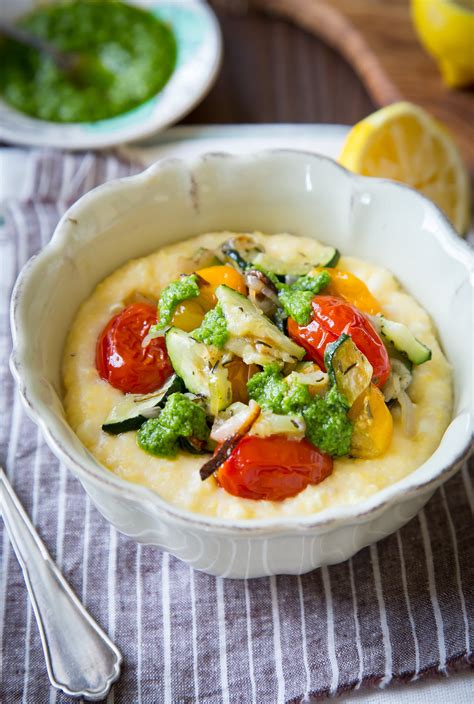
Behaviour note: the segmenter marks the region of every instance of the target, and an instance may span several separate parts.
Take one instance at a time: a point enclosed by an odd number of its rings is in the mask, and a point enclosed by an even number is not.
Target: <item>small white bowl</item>
[[[93,122],[73,123],[56,123],[33,118],[15,109],[0,97],[0,140],[15,144],[62,148],[70,150],[91,149],[100,149],[146,137],[159,131],[178,120],[193,109],[210,89],[216,78],[221,62],[221,36],[219,26],[213,11],[201,0],[127,0],[128,4],[140,6],[154,13],[161,19],[171,24],[176,38],[178,50],[176,67],[168,82],[161,91],[149,100],[132,110],[108,119]],[[11,21],[35,8],[38,3],[33,0],[4,0],[1,13]],[[45,0],[49,4],[55,0]]]
[[[11,367],[30,415],[41,428],[51,449],[78,477],[100,511],[117,529],[141,542],[156,544],[200,570],[227,577],[253,577],[282,573],[301,574],[319,566],[345,560],[366,545],[384,537],[412,519],[440,484],[453,475],[469,452],[473,427],[472,388],[472,290],[473,256],[467,245],[457,237],[445,217],[431,202],[407,187],[391,182],[354,176],[326,157],[282,150],[243,156],[209,154],[193,161],[165,160],[136,176],[110,182],[86,194],[63,216],[49,245],[25,266],[14,289],[11,312],[14,343]],[[330,508],[312,516],[258,520],[225,520],[193,514],[174,507],[143,486],[126,482],[99,464],[84,447],[65,420],[61,397],[61,361],[65,337],[80,303],[86,299],[100,280],[131,258],[143,256],[165,244],[179,241],[195,234],[226,229],[240,231],[288,232],[315,237],[338,247],[342,251],[388,267],[431,314],[454,372],[454,417],[435,453],[418,469],[400,481],[356,505]]]

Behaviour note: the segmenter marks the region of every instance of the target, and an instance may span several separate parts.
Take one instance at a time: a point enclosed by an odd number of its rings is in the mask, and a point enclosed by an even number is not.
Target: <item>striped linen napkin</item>
[[[32,151],[29,170],[18,199],[9,201],[5,225],[0,228],[0,457],[21,500],[62,571],[87,608],[116,643],[124,656],[123,674],[108,699],[118,704],[167,702],[246,703],[304,702],[356,688],[402,682],[468,667],[474,662],[474,556],[472,523],[473,497],[471,477],[467,466],[437,492],[422,512],[400,531],[341,564],[316,570],[301,577],[283,576],[250,580],[225,580],[201,574],[152,546],[141,546],[117,533],[96,511],[77,480],[52,455],[34,424],[25,416],[6,364],[11,345],[8,318],[8,297],[16,275],[27,259],[47,243],[58,219],[71,202],[98,183],[139,170],[111,156],[65,155]],[[39,637],[18,565],[4,533],[2,548],[2,585],[0,609],[3,661],[3,694],[5,702],[74,702],[68,697],[49,689]]]

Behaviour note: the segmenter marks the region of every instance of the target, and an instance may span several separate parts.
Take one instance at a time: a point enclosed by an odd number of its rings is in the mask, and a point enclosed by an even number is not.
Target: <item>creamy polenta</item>
[[[440,348],[433,325],[428,315],[412,297],[401,289],[394,277],[386,270],[356,258],[342,256],[336,268],[351,272],[361,279],[380,303],[384,316],[405,324],[417,338],[432,350],[431,360],[414,368],[409,394],[414,404],[414,432],[409,436],[404,430],[398,405],[392,406],[393,436],[388,450],[377,459],[356,459],[348,457],[335,457],[333,473],[319,484],[309,486],[299,494],[283,501],[250,500],[231,495],[218,485],[214,477],[202,482],[198,471],[205,459],[183,453],[173,460],[149,455],[137,446],[135,431],[110,436],[101,429],[104,420],[124,394],[99,377],[95,362],[97,338],[112,316],[129,304],[143,297],[156,303],[163,288],[180,274],[194,271],[192,257],[200,247],[214,249],[232,235],[226,232],[207,234],[164,248],[146,257],[128,262],[100,283],[88,300],[83,303],[70,330],[64,353],[63,374],[65,391],[64,402],[68,421],[81,440],[101,464],[120,477],[150,487],[169,503],[197,513],[225,518],[261,518],[309,515],[330,507],[358,502],[406,476],[426,460],[436,449],[450,420],[452,411],[452,392],[451,369]],[[285,234],[268,236],[259,233],[254,236],[271,256],[282,259],[296,247],[304,250],[306,240]]]

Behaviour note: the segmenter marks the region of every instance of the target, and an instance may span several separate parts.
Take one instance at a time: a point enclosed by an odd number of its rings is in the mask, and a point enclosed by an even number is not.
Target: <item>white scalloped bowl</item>
[[[25,266],[15,287],[11,310],[14,345],[11,367],[31,417],[40,426],[51,449],[79,479],[101,513],[122,532],[142,542],[156,545],[201,570],[216,575],[241,578],[284,573],[301,574],[321,565],[343,561],[363,547],[390,534],[413,517],[441,483],[451,477],[469,453],[473,427],[472,390],[472,292],[473,255],[466,244],[458,238],[444,216],[431,202],[407,187],[387,181],[354,176],[328,158],[300,152],[272,151],[246,156],[210,154],[191,161],[168,160],[157,163],[139,175],[107,183],[82,197],[62,218],[49,245]],[[225,520],[193,514],[174,507],[143,486],[126,482],[100,465],[84,447],[66,421],[61,400],[60,366],[65,338],[79,305],[89,296],[97,283],[127,260],[148,254],[161,246],[204,232],[221,230],[287,232],[315,237],[338,247],[342,251],[388,267],[431,314],[454,372],[455,400],[453,419],[435,453],[418,470],[359,504],[327,509],[311,516],[260,520]]]

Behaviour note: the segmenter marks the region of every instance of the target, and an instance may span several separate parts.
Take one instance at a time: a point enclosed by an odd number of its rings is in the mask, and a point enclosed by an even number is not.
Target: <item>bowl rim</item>
[[[365,523],[377,517],[389,507],[422,493],[432,492],[458,470],[474,450],[472,410],[468,415],[469,423],[464,444],[459,443],[449,464],[432,471],[431,477],[413,483],[412,477],[432,459],[432,455],[411,473],[367,498],[356,503],[329,507],[314,514],[260,519],[224,518],[209,516],[178,507],[168,502],[148,487],[123,479],[99,463],[95,458],[87,459],[70,449],[62,439],[41,415],[41,404],[30,391],[22,370],[23,364],[20,309],[23,293],[33,272],[58,254],[68,239],[64,226],[71,217],[76,218],[94,202],[112,189],[117,191],[137,188],[154,178],[162,171],[174,166],[184,168],[191,172],[200,164],[212,160],[229,160],[235,163],[256,162],[260,159],[284,154],[319,162],[329,162],[333,168],[341,171],[349,181],[375,187],[381,185],[410,192],[414,198],[420,199],[442,225],[436,237],[448,256],[460,260],[470,274],[470,285],[474,291],[474,255],[468,244],[457,234],[445,214],[431,201],[407,185],[386,179],[367,177],[354,174],[329,157],[302,150],[278,148],[261,150],[248,154],[233,154],[225,152],[209,152],[190,159],[172,158],[161,159],[137,174],[112,180],[96,187],[81,197],[68,208],[57,224],[51,239],[41,251],[30,258],[20,271],[13,290],[10,307],[10,316],[13,344],[10,360],[10,368],[27,413],[41,430],[50,449],[79,479],[111,492],[116,496],[141,503],[160,515],[164,514],[175,523],[221,533],[276,533],[280,535],[316,530],[323,533],[348,523]]]
[[[166,119],[162,118],[159,111],[149,123],[140,121],[134,126],[123,126],[111,131],[105,130],[99,134],[84,132],[72,138],[69,130],[92,124],[87,122],[63,123],[46,121],[27,114],[13,107],[0,96],[0,106],[10,114],[30,121],[35,126],[17,130],[3,127],[0,121],[0,138],[13,145],[41,147],[64,148],[73,151],[88,149],[105,149],[146,139],[161,132],[186,116],[201,102],[210,91],[218,76],[223,61],[223,45],[222,34],[218,20],[211,6],[201,0],[179,0],[180,4],[190,9],[197,8],[206,18],[215,42],[215,51],[209,63],[206,76],[187,102]],[[134,109],[138,109],[161,94],[169,84],[165,84],[155,95]],[[46,129],[54,127],[54,134],[45,135]],[[120,118],[127,115],[126,111],[114,117]],[[140,0],[130,0],[142,7]],[[166,5],[166,0],[156,0],[157,4],[161,2]],[[106,121],[106,119],[92,122],[94,124]]]

